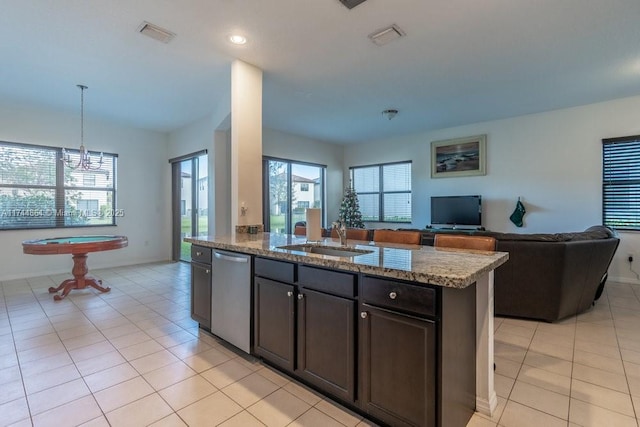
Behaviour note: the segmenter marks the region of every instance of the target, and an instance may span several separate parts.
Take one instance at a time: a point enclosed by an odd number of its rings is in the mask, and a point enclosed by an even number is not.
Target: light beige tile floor
[[[113,290],[103,295],[92,289],[72,292],[67,299],[55,303],[47,289],[65,279],[65,275],[37,277],[0,282],[0,426],[258,426],[366,426],[372,423],[248,357],[242,356],[201,330],[190,318],[190,272],[187,263],[162,263],[91,271]],[[555,324],[500,318],[495,319],[496,388],[499,407],[492,418],[475,414],[468,425],[472,427],[581,426],[637,426],[640,409],[640,287],[609,282],[601,299],[591,311]]]

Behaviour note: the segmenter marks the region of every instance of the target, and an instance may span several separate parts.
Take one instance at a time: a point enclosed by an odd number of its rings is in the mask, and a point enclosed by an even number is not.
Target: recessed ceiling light
[[[241,45],[246,44],[247,40],[245,36],[234,34],[236,35],[233,35],[229,36],[229,41],[234,44]]]

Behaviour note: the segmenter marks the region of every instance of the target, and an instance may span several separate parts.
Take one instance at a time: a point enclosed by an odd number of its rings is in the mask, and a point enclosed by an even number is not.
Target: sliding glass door
[[[205,154],[198,153],[171,160],[172,165],[173,209],[173,260],[191,261],[190,250],[191,244],[183,241],[184,237],[189,237],[208,234],[208,164],[206,151]]]
[[[305,208],[322,208],[322,218],[324,218],[325,184],[326,166],[308,163],[296,162],[281,159],[265,158],[263,162],[264,174],[264,186],[263,193],[265,197],[263,210],[265,231],[293,234],[296,222],[305,221]]]

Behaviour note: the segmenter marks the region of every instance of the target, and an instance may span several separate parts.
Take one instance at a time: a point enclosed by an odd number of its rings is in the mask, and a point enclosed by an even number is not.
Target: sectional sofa
[[[546,234],[522,234],[481,231],[464,232],[468,234],[491,236],[497,238],[497,250],[510,253],[509,261],[495,270],[495,315],[542,320],[548,322],[552,322],[581,313],[590,308],[601,294],[607,278],[607,271],[619,243],[619,238],[615,230],[602,226],[593,226],[582,232]],[[438,230],[422,231],[422,244],[433,245],[433,239]]]

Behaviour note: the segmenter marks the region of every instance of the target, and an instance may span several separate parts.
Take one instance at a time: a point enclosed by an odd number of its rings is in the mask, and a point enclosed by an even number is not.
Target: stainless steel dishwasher
[[[213,250],[212,265],[211,319],[211,332],[247,353],[250,353],[251,317],[251,257],[243,254],[218,250]]]

